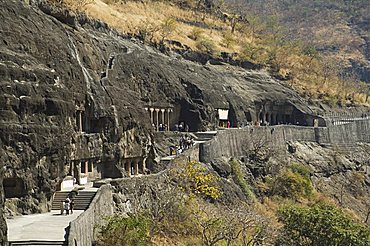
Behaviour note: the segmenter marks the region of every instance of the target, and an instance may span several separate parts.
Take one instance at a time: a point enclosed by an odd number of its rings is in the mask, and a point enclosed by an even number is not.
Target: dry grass
[[[220,27],[224,29],[229,29],[226,25],[219,20],[207,15],[203,23],[198,13],[190,11],[186,11],[176,6],[167,4],[162,2],[149,2],[145,3],[139,2],[127,1],[123,3],[109,5],[100,0],[96,0],[94,4],[87,5],[86,13],[93,17],[108,23],[108,24],[124,33],[137,34],[142,30],[152,26],[155,30],[153,34],[155,43],[161,41],[161,25],[169,18],[173,18],[177,20],[175,29],[168,38],[169,39],[177,41],[195,50],[196,50],[196,41],[190,38],[190,37],[195,25],[187,24],[197,22],[201,25],[205,25],[205,27],[198,27],[202,32],[204,36],[206,36],[214,42],[218,50],[221,50],[223,40],[221,31],[212,29],[212,27]]]
[[[276,48],[272,37],[258,35],[253,33],[249,25],[241,26],[234,34],[228,35],[232,27],[218,18],[208,15],[203,19],[203,15],[195,11],[181,9],[177,5],[154,1],[119,1],[119,3],[105,4],[110,1],[95,0],[92,4],[85,5],[83,9],[90,17],[102,20],[123,33],[141,36],[145,35],[145,41],[155,43],[163,41],[170,47],[167,41],[172,40],[177,41],[193,50],[202,49],[202,43],[208,43],[211,47],[212,51],[203,48],[216,56],[222,52],[234,52],[242,54],[246,46],[251,46],[255,50],[259,50],[252,56],[239,55],[242,58],[257,63],[269,65],[277,68],[275,73],[284,76],[290,76],[289,84],[305,96],[315,99],[327,98],[332,105],[359,104],[370,106],[370,101],[366,96],[366,88],[359,89],[353,81],[343,81],[334,73],[329,73],[330,68],[325,68],[326,63],[302,54],[300,47],[294,46]],[[349,32],[344,26],[342,30],[333,30],[336,43],[345,44],[348,40],[339,39],[338,32]],[[169,19],[177,20],[168,32],[167,24]],[[328,35],[328,30],[321,28],[315,35]],[[276,50],[276,56],[271,60],[271,52]],[[198,37],[194,38],[194,32],[198,33]],[[226,45],[231,40],[230,45]]]

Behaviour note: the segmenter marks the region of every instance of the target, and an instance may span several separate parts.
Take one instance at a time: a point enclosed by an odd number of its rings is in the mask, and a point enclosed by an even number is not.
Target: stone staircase
[[[74,210],[85,210],[88,208],[96,193],[95,191],[79,191],[77,195],[76,197],[75,195],[74,201],[75,205],[74,206]],[[54,196],[52,204],[52,210],[60,210],[61,202],[65,200],[68,196],[71,193],[67,191],[59,191],[54,194]]]
[[[194,134],[196,138],[195,142],[198,143],[202,143],[206,142],[210,140],[215,136],[217,135],[217,131],[208,131],[206,132],[196,132],[192,134]]]
[[[9,241],[9,246],[34,246],[39,245],[62,246],[66,246],[68,245],[66,241],[56,241],[38,240],[25,240],[23,241]]]

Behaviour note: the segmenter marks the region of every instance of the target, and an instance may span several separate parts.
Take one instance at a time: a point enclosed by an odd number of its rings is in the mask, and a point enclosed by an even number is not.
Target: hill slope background
[[[257,1],[253,0],[245,1],[233,0],[226,1],[232,6],[238,6],[238,10],[251,18],[257,18],[261,19],[265,17],[274,18],[279,23],[281,32],[288,38],[299,39],[316,47],[322,53],[337,60],[347,73],[353,72],[362,81],[370,82],[370,5],[369,1],[363,0],[357,0],[349,1],[343,0],[315,1],[293,0],[261,0]]]
[[[85,12],[88,16],[104,21],[114,28],[130,37],[140,38],[144,43],[153,45],[163,50],[174,50],[181,53],[192,51],[199,52],[211,57],[225,57],[229,60],[236,60],[253,64],[266,69],[276,77],[285,81],[305,98],[313,102],[323,102],[333,107],[339,107],[369,104],[369,86],[360,82],[360,76],[352,72],[351,64],[366,75],[366,69],[368,62],[366,55],[366,36],[368,32],[362,29],[357,32],[355,28],[349,25],[350,17],[345,16],[338,21],[332,15],[342,16],[344,11],[332,11],[336,4],[325,4],[319,1],[314,2],[328,7],[313,9],[317,5],[303,3],[303,1],[235,1],[220,2],[208,0],[200,1],[187,0],[167,1],[151,1],[83,0],[77,1],[63,0],[49,0],[57,4],[64,3],[77,12]],[[356,23],[366,22],[366,8],[368,4],[364,1],[359,1],[353,4],[361,11]],[[308,14],[301,14],[304,8]],[[311,40],[306,37],[318,37]],[[320,14],[320,18],[315,15]]]

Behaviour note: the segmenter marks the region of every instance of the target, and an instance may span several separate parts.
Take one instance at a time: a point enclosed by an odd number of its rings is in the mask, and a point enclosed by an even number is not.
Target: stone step
[[[195,135],[197,143],[198,142],[205,142],[211,140],[215,135],[216,137],[217,131],[212,131],[210,132],[198,132],[192,133]]]
[[[96,193],[97,192],[89,191],[79,191],[77,195],[75,196],[74,201],[74,210],[85,210],[88,208]],[[52,203],[52,210],[59,210],[61,206],[62,201],[63,201],[68,197],[69,193],[70,192],[56,192]]]
[[[9,241],[9,246],[18,246],[25,245],[29,246],[40,245],[53,245],[62,246],[66,246],[68,245],[67,242],[63,241],[55,241],[37,240],[26,240],[24,241]]]

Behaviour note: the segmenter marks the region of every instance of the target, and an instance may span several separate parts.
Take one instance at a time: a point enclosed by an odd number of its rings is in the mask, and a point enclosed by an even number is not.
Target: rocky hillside
[[[105,23],[83,15],[77,15],[64,8],[56,7],[43,0],[35,1],[0,0],[0,107],[1,181],[5,187],[2,191],[5,198],[5,211],[7,215],[44,212],[48,210],[53,193],[58,190],[64,177],[71,174],[70,163],[93,159],[122,171],[123,160],[140,157],[144,159],[149,169],[157,165],[152,123],[149,107],[168,108],[173,110],[170,127],[179,122],[186,122],[191,131],[215,129],[218,124],[218,109],[228,110],[232,127],[261,120],[274,122],[293,123],[312,125],[314,116],[325,111],[326,106],[303,98],[284,81],[277,79],[261,66],[251,62],[233,59],[227,54],[215,57],[209,54],[188,49],[175,51],[167,46],[148,45],[131,34],[123,34],[111,28]],[[0,209],[1,223],[1,240],[5,240],[6,226]]]
[[[335,59],[318,52],[310,42],[301,42],[298,37],[292,38],[292,32],[285,32],[284,23],[279,22],[278,15],[268,12],[279,8],[272,5],[282,2],[277,1],[260,6],[258,1],[249,1],[242,4],[227,4],[223,1],[196,1],[192,0],[166,1],[158,1],[154,0],[140,1],[133,0],[127,1],[97,0],[93,1],[48,0],[53,4],[67,6],[77,12],[83,12],[95,19],[101,20],[128,36],[134,37],[146,43],[162,49],[166,48],[183,52],[196,51],[216,57],[225,57],[229,60],[251,63],[257,66],[266,68],[273,76],[286,80],[288,84],[309,100],[316,100],[323,101],[334,106],[350,106],[369,103],[368,85],[358,83],[356,76],[342,76],[344,68],[349,67],[347,60],[344,64]],[[330,28],[330,24],[324,23],[322,28]],[[340,40],[336,43],[342,44],[347,41]]]
[[[9,197],[9,212],[30,213],[46,211],[53,192],[58,188],[62,179],[68,172],[67,164],[71,161],[99,155],[103,161],[116,163],[119,159],[145,155],[148,160],[153,159],[150,116],[145,109],[148,105],[169,106],[174,107],[174,117],[170,124],[186,120],[191,130],[211,129],[217,125],[216,109],[223,108],[230,109],[235,124],[250,121],[257,113],[258,108],[266,102],[276,101],[279,105],[293,107],[302,113],[311,114],[312,110],[297,93],[264,71],[247,69],[254,66],[249,63],[242,63],[240,67],[227,64],[221,59],[212,60],[209,56],[188,52],[182,55],[168,51],[163,53],[149,46],[143,45],[140,41],[122,36],[103,23],[89,19],[85,16],[77,16],[63,9],[53,7],[42,1],[34,1],[31,5],[18,1],[3,1],[0,13],[2,24],[0,28],[1,38],[0,52],[1,96],[1,121],[0,125],[2,149],[6,153],[2,162],[5,172],[3,177],[11,188],[13,184],[20,189]],[[79,146],[81,142],[97,138],[100,147],[85,149]],[[80,111],[84,111],[84,129],[79,129],[78,116]],[[78,135],[81,130],[89,134],[84,136]]]
[[[341,69],[345,68],[345,72],[349,73],[354,72],[360,80],[370,82],[370,45],[370,21],[369,16],[370,6],[369,2],[365,0],[349,1],[314,1],[294,0],[276,1],[272,0],[254,1],[249,1],[227,0],[233,6],[239,6],[239,10],[243,10],[251,19],[258,18],[262,24],[265,18],[267,26],[269,21],[274,21],[280,24],[279,30],[288,38],[299,39],[314,46],[319,52],[333,58],[339,62]]]

